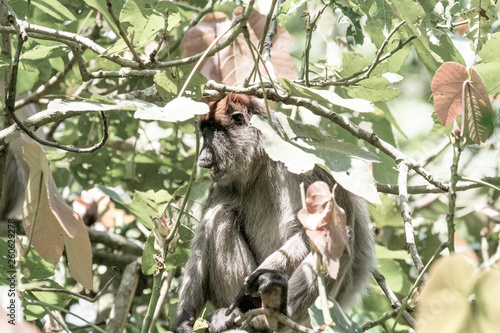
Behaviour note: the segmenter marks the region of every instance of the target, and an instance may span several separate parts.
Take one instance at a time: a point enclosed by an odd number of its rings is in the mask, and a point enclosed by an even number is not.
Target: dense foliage
[[[19,169],[29,170],[30,176],[14,186],[26,190],[23,205],[3,213],[0,254],[2,268],[12,267],[20,300],[14,329],[2,320],[0,326],[28,333],[21,325],[21,317],[38,325],[70,331],[146,332],[151,324],[154,332],[170,331],[190,241],[211,184],[207,172],[195,167],[199,142],[195,119],[208,110],[204,103],[234,91],[264,98],[268,107],[277,111],[282,130],[257,117],[251,123],[262,131],[266,152],[295,173],[308,172],[317,164],[332,173],[340,185],[369,201],[376,238],[377,269],[370,293],[354,309],[331,310],[338,332],[407,332],[413,328],[420,332],[494,332],[500,326],[496,296],[500,294],[500,189],[500,148],[499,131],[500,57],[499,6],[495,1],[321,0],[242,1],[90,0],[1,0],[0,11],[2,40],[0,62],[5,94],[2,99],[4,129],[0,131],[0,177],[7,185],[7,153],[18,156]],[[321,312],[311,308],[313,329],[324,323]],[[0,284],[12,285],[10,269],[1,269]],[[13,196],[14,189],[3,187],[3,200]],[[60,290],[97,298],[91,302]],[[15,242],[17,251],[14,261],[8,251]],[[8,229],[15,224],[16,239]]]

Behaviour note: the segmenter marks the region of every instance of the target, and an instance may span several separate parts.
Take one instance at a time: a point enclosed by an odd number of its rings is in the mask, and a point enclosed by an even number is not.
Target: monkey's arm
[[[197,317],[200,313],[205,303],[205,298],[204,281],[205,277],[202,258],[202,252],[205,241],[203,232],[197,232],[193,240],[192,255],[190,256],[186,265],[183,284],[180,292],[176,318],[173,327],[173,331],[176,333],[193,333],[193,328],[192,327]]]
[[[310,251],[309,242],[304,231],[300,230],[286,241],[281,248],[271,254],[259,265],[258,269],[268,269],[275,270],[283,274],[288,278],[290,278],[297,268],[307,256]]]

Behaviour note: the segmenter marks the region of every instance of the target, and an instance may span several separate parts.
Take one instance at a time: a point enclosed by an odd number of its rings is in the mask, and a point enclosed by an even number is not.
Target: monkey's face
[[[259,131],[249,125],[252,114],[262,114],[262,106],[247,96],[229,94],[223,99],[210,105],[210,112],[204,116],[200,123],[200,128],[203,138],[203,144],[198,161],[198,166],[210,169],[210,176],[216,182],[227,185],[233,182],[244,182],[249,180],[251,176],[250,171],[252,167],[260,158],[263,152]]]

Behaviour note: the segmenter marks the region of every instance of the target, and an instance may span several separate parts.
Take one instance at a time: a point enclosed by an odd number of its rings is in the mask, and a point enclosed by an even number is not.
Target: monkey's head
[[[248,180],[248,172],[265,154],[262,147],[260,133],[256,128],[250,126],[250,120],[253,115],[267,116],[265,108],[255,97],[230,93],[220,101],[209,103],[210,111],[202,119],[200,123],[200,130],[203,137],[203,144],[198,161],[198,166],[210,169],[210,175],[213,180],[221,184],[227,184],[237,181],[243,181]]]

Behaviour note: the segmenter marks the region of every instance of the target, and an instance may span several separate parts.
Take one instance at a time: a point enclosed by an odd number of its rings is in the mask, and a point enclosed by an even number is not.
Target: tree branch
[[[406,239],[406,246],[410,253],[415,266],[420,274],[423,271],[424,267],[417,250],[414,238],[414,232],[409,205],[407,189],[408,167],[406,163],[402,161],[399,165],[399,173],[398,180],[399,194],[400,208],[402,213],[402,217],[404,222]]]
[[[250,310],[242,314],[235,319],[236,325],[241,325],[241,329],[244,329],[253,318],[257,316],[262,315],[269,316],[277,319],[278,322],[296,331],[304,333],[316,333],[313,329],[303,326],[295,322],[283,314],[276,310],[268,308],[259,308]]]
[[[219,84],[209,80],[205,87],[204,96],[205,100],[219,99],[228,92],[233,92],[256,96],[262,98],[265,92],[268,99],[291,105],[302,106],[308,109],[315,114],[334,122],[357,138],[363,140],[372,145],[396,161],[398,164],[403,161],[412,169],[413,169],[430,183],[445,191],[448,189],[447,183],[427,171],[413,159],[403,153],[387,142],[381,139],[374,133],[365,130],[353,123],[345,116],[332,111],[315,101],[300,97],[293,96],[284,91],[277,92],[267,88],[263,90],[259,86],[255,85],[247,88],[230,87],[223,84]],[[210,91],[215,90],[216,92]]]

